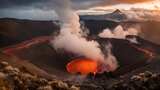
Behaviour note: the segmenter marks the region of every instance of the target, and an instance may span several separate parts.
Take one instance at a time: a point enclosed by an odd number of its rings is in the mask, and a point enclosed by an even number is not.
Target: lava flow
[[[34,39],[24,41],[21,43],[11,46],[8,47],[3,49],[3,53],[9,54],[9,55],[14,53],[12,52],[14,52],[21,49],[28,48],[31,46],[35,45],[39,43],[50,42],[48,41],[52,40],[52,37],[50,36],[39,36],[41,37],[32,38]]]
[[[143,52],[147,57],[148,55],[149,59],[153,59],[155,57],[155,53],[151,51],[144,48],[140,48],[136,46],[132,45],[130,46],[132,46],[137,49],[137,50]]]
[[[69,73],[74,74],[79,73],[83,75],[86,75],[90,73],[96,74],[97,70],[98,64],[96,60],[88,59],[76,59],[74,60],[73,60],[67,64],[66,68]]]

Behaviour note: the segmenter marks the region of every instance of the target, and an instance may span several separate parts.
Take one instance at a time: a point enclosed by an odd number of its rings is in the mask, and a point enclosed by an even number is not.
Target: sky
[[[58,0],[0,0],[0,18],[8,17],[24,19],[28,19],[43,20],[52,20],[57,18],[57,16],[55,12],[54,11],[55,5],[56,7],[56,1]],[[122,9],[129,10],[133,8],[143,8],[149,10],[160,10],[160,0],[70,0],[72,3],[72,8],[76,11],[82,13],[86,13],[93,12],[97,13],[106,11],[116,9]]]

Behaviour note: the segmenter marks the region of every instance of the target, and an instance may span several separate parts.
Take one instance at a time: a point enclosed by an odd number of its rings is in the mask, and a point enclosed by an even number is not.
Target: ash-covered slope
[[[23,41],[31,39],[38,36],[42,36],[49,35],[53,34],[53,32],[59,30],[59,26],[57,25],[56,21],[52,22],[54,21],[39,21],[27,20],[23,20],[8,18],[3,18],[1,19],[0,20],[0,40],[1,38],[0,42],[0,44],[1,42],[0,47],[5,47],[7,45],[11,45],[19,43]]]
[[[143,67],[148,64],[149,64],[148,62],[152,61],[153,58],[160,54],[160,46],[155,44],[151,42],[149,42],[139,37],[136,37],[136,38],[139,43],[139,44],[132,43],[127,40],[117,39],[105,39],[99,38],[98,41],[102,46],[102,48],[104,44],[107,43],[107,40],[111,43],[113,47],[112,50],[113,55],[115,55],[120,66],[120,68],[113,73],[116,75],[122,75],[131,71],[135,69],[137,69]]]
[[[33,75],[36,75],[40,77],[45,77],[47,79],[51,79],[55,78],[55,76],[47,73],[47,72],[42,69],[41,69],[35,65],[26,60],[18,58],[17,56],[13,55],[9,55],[2,52],[0,52],[0,62],[6,62],[15,67],[21,69],[19,70],[25,71]]]
[[[0,21],[0,44],[1,42],[0,47],[4,47],[10,45],[16,44],[26,40],[28,40],[38,36],[44,36],[53,34],[53,33],[58,31],[60,28],[58,22],[59,21],[41,21],[27,20],[23,20],[7,18],[1,18]],[[88,28],[89,32],[90,32],[89,35],[97,35],[107,28],[114,29],[117,25],[121,25],[125,28],[137,26],[140,27],[140,32],[139,36],[144,38],[145,39],[155,43],[158,43],[159,45],[160,40],[159,36],[160,32],[159,33],[160,26],[160,22],[156,21],[133,21],[117,22],[110,20],[104,20],[106,19],[101,20],[85,19],[81,21],[85,22],[84,23],[86,28]]]

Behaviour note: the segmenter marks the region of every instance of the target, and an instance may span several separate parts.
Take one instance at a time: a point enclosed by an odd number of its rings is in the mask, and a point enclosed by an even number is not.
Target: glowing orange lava
[[[87,74],[91,73],[95,74],[97,72],[97,68],[98,66],[97,61],[89,59],[76,59],[74,60],[73,60],[67,64],[66,68],[69,73],[74,74],[79,73],[83,75],[87,75]]]
[[[21,43],[11,46],[7,47],[8,48],[3,48],[2,51],[3,53],[11,55],[15,53],[13,52],[15,52],[22,49],[28,48],[32,46],[37,44],[46,42],[49,43],[49,41],[53,39],[53,37],[51,36],[39,36],[41,37],[37,37],[30,40],[27,40]]]
[[[149,59],[153,59],[155,57],[155,53],[151,51],[144,48],[140,48],[136,46],[132,45],[130,46],[132,46],[138,50],[144,53],[145,55],[149,57]]]

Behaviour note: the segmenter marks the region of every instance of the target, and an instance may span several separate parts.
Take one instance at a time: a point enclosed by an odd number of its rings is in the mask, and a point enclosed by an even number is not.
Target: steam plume
[[[94,60],[99,60],[104,62],[105,61],[105,57],[102,52],[100,48],[99,48],[100,46],[98,42],[94,41],[93,40],[89,41],[85,38],[82,35],[83,32],[82,31],[80,28],[79,17],[71,8],[71,2],[68,0],[57,0],[56,3],[57,4],[56,11],[62,23],[61,30],[60,29],[60,34],[56,37],[54,37],[54,41],[53,39],[52,43],[55,49],[63,49],[79,55],[86,56],[84,57],[90,58]],[[113,64],[111,63],[105,63],[108,64]],[[114,65],[108,65],[111,66],[116,66]],[[108,60],[107,58],[107,62],[109,62]]]
[[[57,49],[64,49],[68,51],[73,52],[73,53],[88,57],[89,58],[100,60],[104,59],[103,58],[103,56],[101,50],[99,48],[99,44],[95,41],[88,41],[84,38],[81,36],[81,32],[79,20],[79,16],[71,9],[70,4],[71,4],[69,0],[63,0],[61,1],[57,1],[59,5],[60,4],[61,4],[60,8],[57,8],[56,10],[59,17],[63,24],[61,28],[60,34],[56,37],[55,38],[53,42],[54,47]],[[66,5],[63,5],[64,4]]]
[[[116,27],[113,31],[107,28],[108,29],[103,30],[103,32],[99,34],[99,37],[106,38],[113,38],[122,39],[126,39],[126,36],[131,35],[138,35],[138,31],[134,28],[129,28],[126,30],[125,31],[121,25],[120,25]]]
[[[107,63],[103,65],[102,65],[100,69],[102,70],[99,70],[99,73],[104,73],[102,72],[106,71],[110,72],[108,71],[113,71],[117,69],[118,67],[118,63],[116,58],[112,53],[111,48],[112,50],[112,46],[111,43],[109,43],[105,46],[105,50],[109,51],[108,52],[107,54],[106,61],[102,63]],[[106,68],[107,67],[109,68]]]
[[[98,35],[99,37],[104,38],[112,38],[121,39],[125,39],[131,42],[132,43],[138,44],[138,42],[136,38],[137,37],[127,38],[128,34],[129,35],[137,36],[139,33],[137,29],[135,28],[129,28],[126,30],[125,31],[121,25],[120,25],[116,27],[113,31],[107,28],[108,29],[103,30],[103,32]]]

